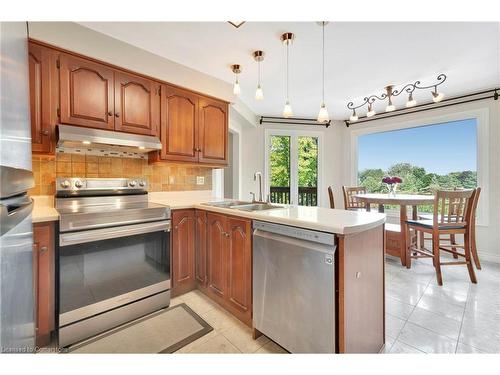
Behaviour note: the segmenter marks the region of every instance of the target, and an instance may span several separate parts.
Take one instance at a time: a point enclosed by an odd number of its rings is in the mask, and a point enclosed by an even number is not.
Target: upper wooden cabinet
[[[114,100],[115,130],[133,133],[149,135],[157,135],[160,121],[160,84],[156,82],[133,75],[119,72],[115,72],[115,84]]]
[[[198,158],[198,96],[188,91],[175,88],[167,85],[163,85],[161,99],[161,140],[163,147],[161,153],[161,159],[165,160],[191,162],[196,162]]]
[[[228,103],[126,71],[117,67],[59,49],[49,47],[35,41],[29,42],[30,97],[33,152],[44,153],[53,153],[55,149],[55,130],[57,123],[161,137],[162,151],[148,154],[151,161],[166,161],[214,166],[227,166],[228,110]]]
[[[53,51],[47,48],[31,43],[29,43],[29,51],[28,55],[29,73],[30,104],[31,120],[32,151],[38,153],[50,153],[53,147],[53,129],[57,120],[57,103],[56,86],[53,82],[57,82],[57,69]]]
[[[61,123],[111,130],[114,130],[114,71],[109,67],[65,54],[61,54],[60,59],[60,116]]]
[[[228,108],[226,103],[212,99],[201,97],[199,101],[199,163],[218,164],[227,165],[227,148],[228,126]]]

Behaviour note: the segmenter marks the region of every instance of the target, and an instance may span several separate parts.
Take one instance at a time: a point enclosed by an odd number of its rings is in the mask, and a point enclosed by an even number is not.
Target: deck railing
[[[299,200],[298,204],[306,206],[317,206],[317,187],[299,187],[299,193],[298,200]],[[271,202],[275,203],[290,204],[290,187],[270,187],[270,196]]]

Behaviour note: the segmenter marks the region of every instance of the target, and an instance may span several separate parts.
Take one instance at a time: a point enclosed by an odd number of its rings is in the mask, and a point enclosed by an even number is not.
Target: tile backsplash
[[[29,195],[55,195],[55,177],[96,177],[100,178],[113,177],[145,177],[149,184],[149,191],[153,192],[170,191],[201,190],[212,190],[212,170],[208,168],[175,164],[161,163],[149,165],[148,160],[128,158],[106,157],[78,154],[58,153],[52,157],[33,155],[32,164],[35,181],[35,187],[29,191]],[[197,185],[197,176],[204,178],[204,184]]]

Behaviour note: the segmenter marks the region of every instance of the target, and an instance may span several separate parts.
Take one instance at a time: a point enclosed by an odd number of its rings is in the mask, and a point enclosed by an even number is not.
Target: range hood
[[[146,153],[157,150],[161,150],[162,146],[158,137],[125,133],[105,130],[87,128],[76,126],[57,124],[57,146],[65,148],[74,148],[97,149],[121,152]]]

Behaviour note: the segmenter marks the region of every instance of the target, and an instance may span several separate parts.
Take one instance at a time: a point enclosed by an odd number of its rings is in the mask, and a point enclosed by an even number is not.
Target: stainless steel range
[[[148,202],[147,183],[144,179],[60,178],[56,182],[56,208],[60,215],[59,249],[58,254],[59,346],[67,346],[169,305],[170,299],[170,207]]]

